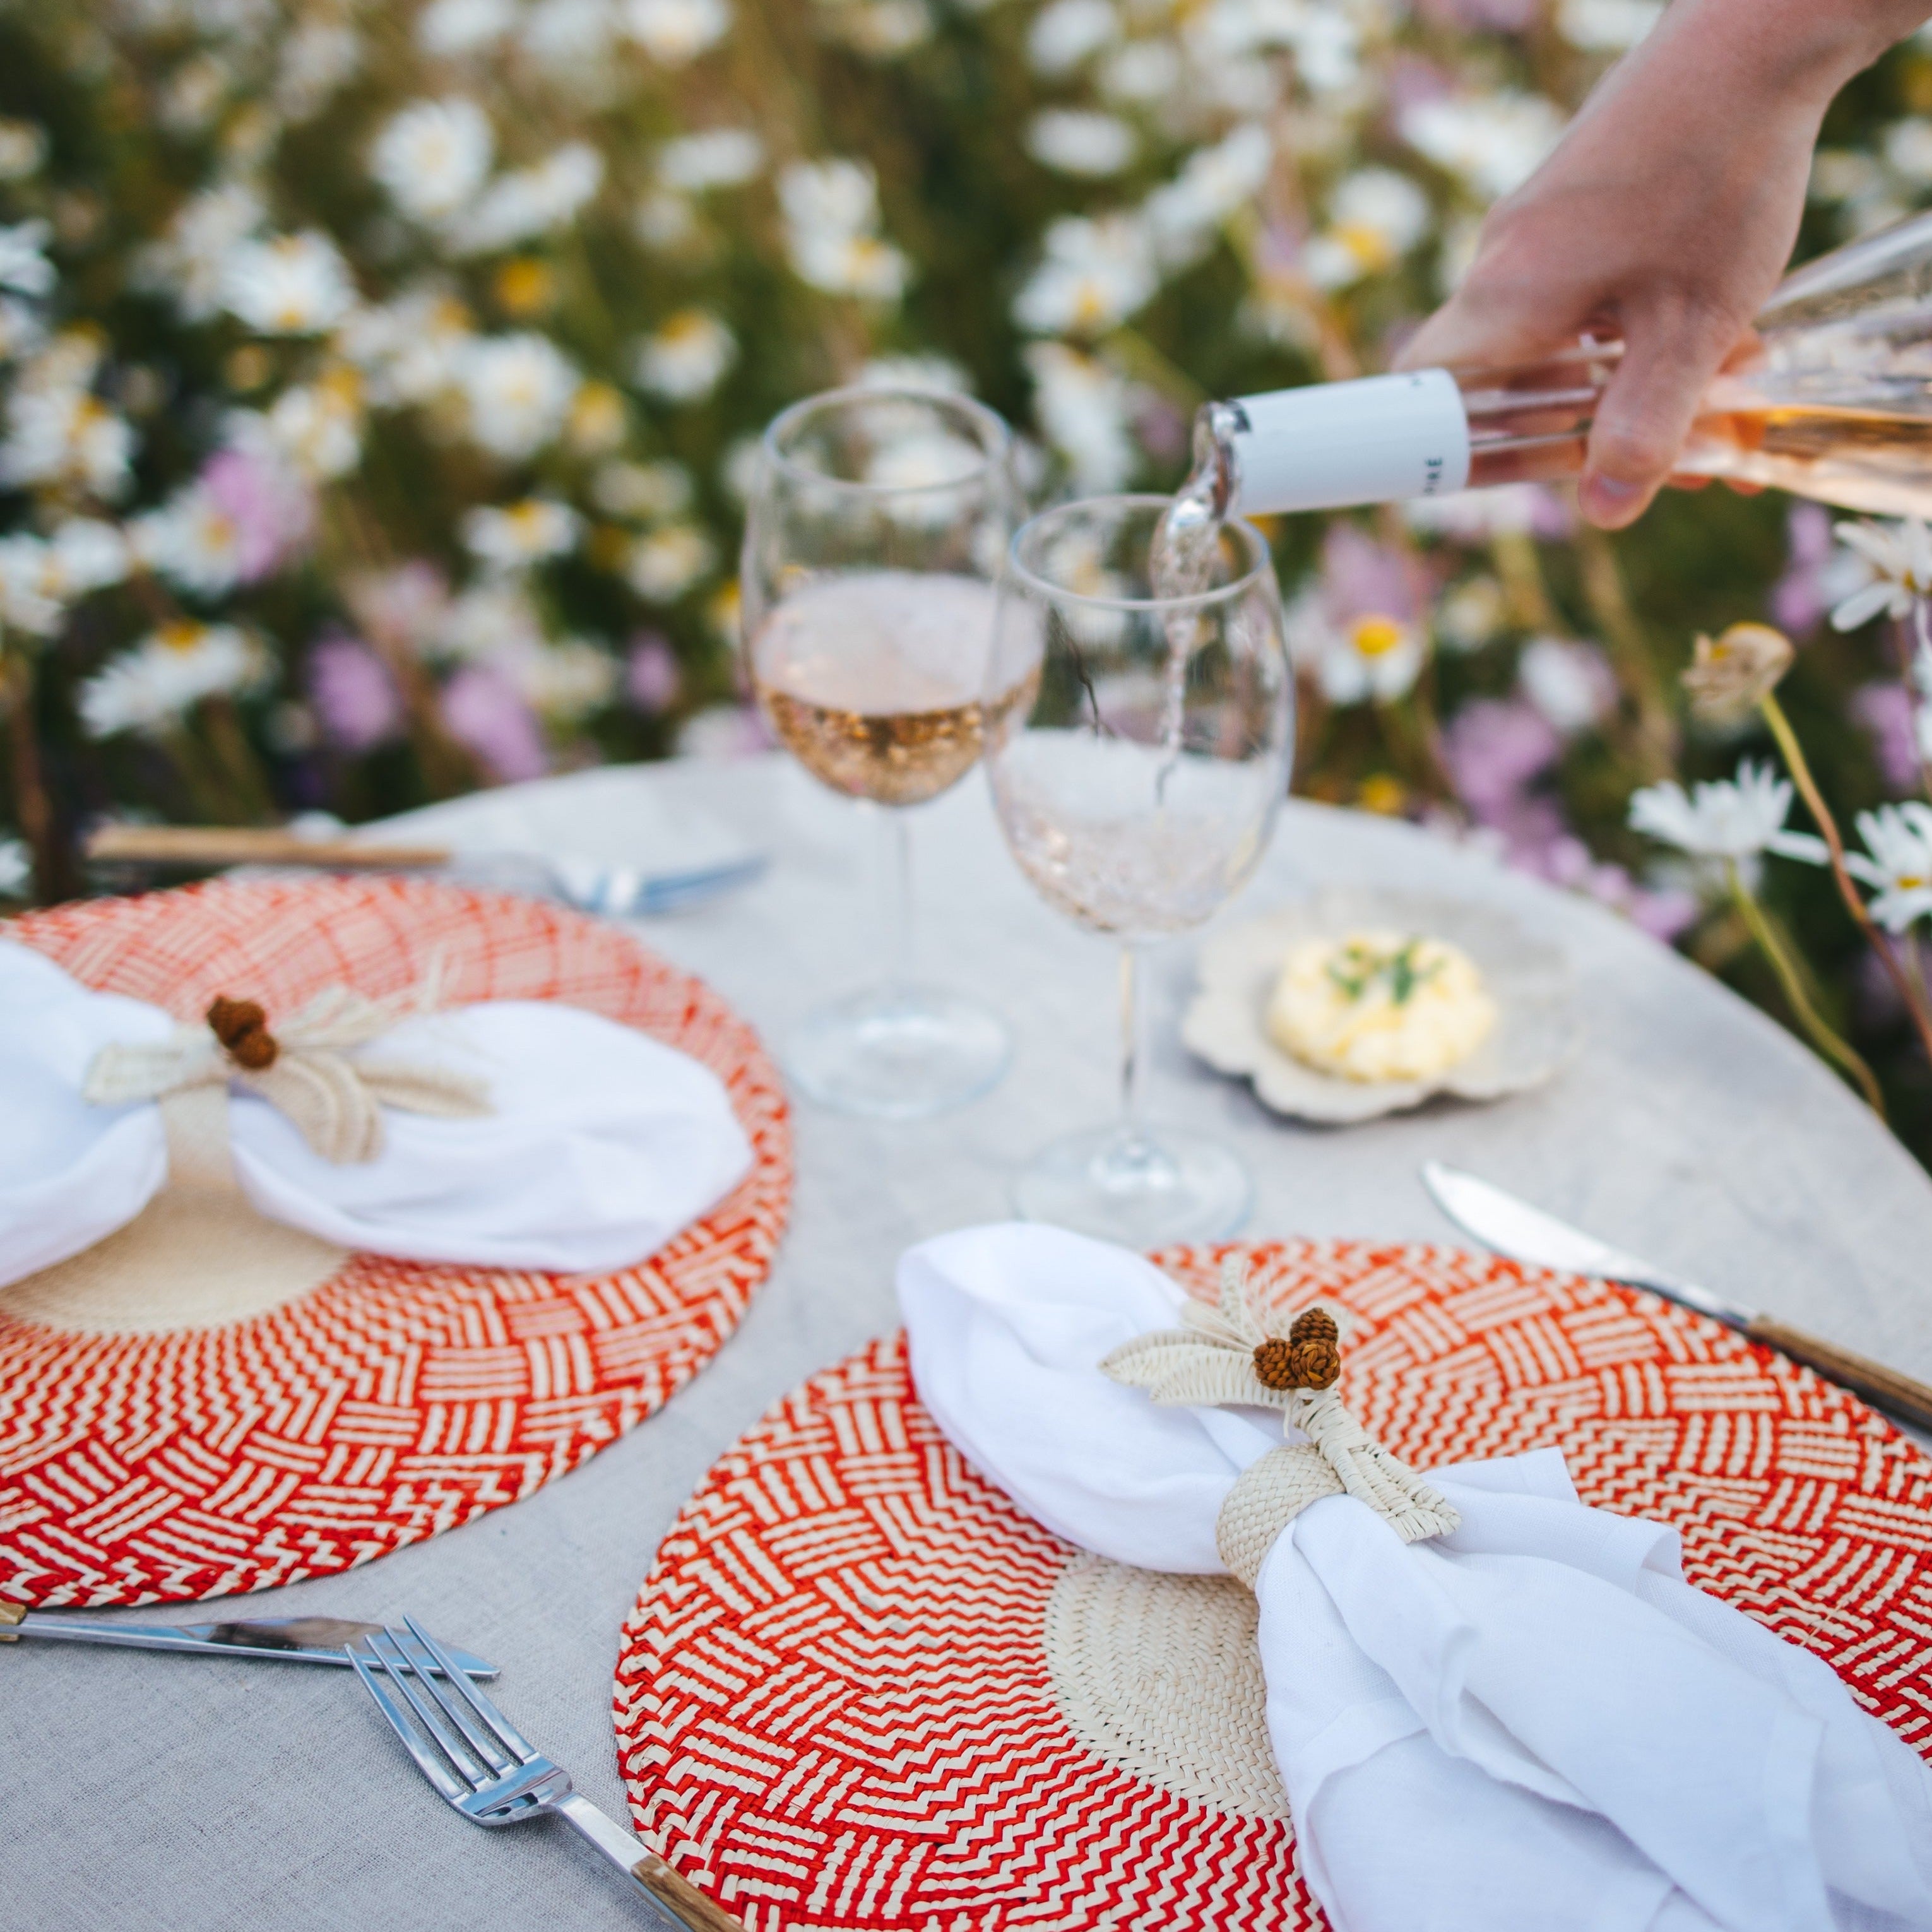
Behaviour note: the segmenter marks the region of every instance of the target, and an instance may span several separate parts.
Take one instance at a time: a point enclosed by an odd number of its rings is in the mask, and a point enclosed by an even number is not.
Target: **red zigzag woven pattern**
[[[1079,1744],[1052,1706],[1042,1636],[1047,1597],[1070,1551],[966,1466],[918,1405],[898,1337],[823,1372],[770,1414],[716,1466],[666,1538],[626,1628],[615,1695],[620,1757],[640,1825],[688,1875],[761,1932],[859,1928],[925,1932],[1238,1932],[1324,1924],[1297,1871],[1286,1825],[1220,1814],[1114,1769]],[[1244,1247],[1260,1286],[1283,1308],[1321,1299],[1348,1312],[1344,1382],[1352,1406],[1402,1456],[1422,1466],[1558,1445],[1586,1502],[1676,1526],[1692,1579],[1828,1659],[1863,1703],[1932,1756],[1932,1462],[1853,1398],[1709,1322],[1646,1295],[1449,1250],[1326,1243]],[[1225,1247],[1156,1256],[1197,1292],[1211,1296]]]
[[[530,1495],[663,1406],[729,1335],[770,1266],[787,1217],[792,1172],[783,1090],[753,1031],[703,983],[670,968],[619,931],[546,904],[410,880],[225,884],[129,900],[94,902],[20,920],[6,935],[40,950],[84,982],[196,1017],[218,992],[260,999],[274,1015],[338,982],[378,997],[419,985],[434,964],[451,1004],[494,998],[560,999],[640,1028],[706,1064],[724,1081],[754,1147],[754,1171],[726,1202],[643,1264],[609,1274],[554,1276],[356,1256],[322,1288],[264,1316],[214,1330],[120,1337],[64,1334],[0,1317],[0,1594],[17,1603],[101,1605],[226,1596],[352,1567]]]

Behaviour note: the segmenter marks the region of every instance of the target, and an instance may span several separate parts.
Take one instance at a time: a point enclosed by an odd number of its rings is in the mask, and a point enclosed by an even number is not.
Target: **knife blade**
[[[179,1627],[98,1622],[0,1604],[0,1642],[38,1640],[208,1655],[308,1663],[350,1668],[342,1646],[356,1638],[382,1629],[382,1625],[326,1617],[211,1622]],[[482,1682],[495,1678],[499,1666],[453,1646],[446,1646],[465,1675]]]
[[[1901,1420],[1932,1430],[1932,1386],[1720,1295],[1607,1244],[1467,1172],[1429,1160],[1420,1170],[1425,1187],[1450,1220],[1487,1247],[1520,1262],[1641,1286],[1714,1319],[1812,1368]]]

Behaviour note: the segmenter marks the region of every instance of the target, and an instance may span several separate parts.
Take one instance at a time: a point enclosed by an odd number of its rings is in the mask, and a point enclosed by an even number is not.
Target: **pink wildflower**
[[[458,670],[440,694],[442,720],[452,736],[476,757],[493,781],[513,783],[541,776],[549,769],[549,755],[537,718],[514,686],[500,671],[485,664],[471,664]]]
[[[364,642],[344,632],[333,632],[319,639],[310,650],[307,667],[310,698],[317,720],[326,738],[344,752],[362,754],[394,736],[402,722],[401,700],[387,668]]]

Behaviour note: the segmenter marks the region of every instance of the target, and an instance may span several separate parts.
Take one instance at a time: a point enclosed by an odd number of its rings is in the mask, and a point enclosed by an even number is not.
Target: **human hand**
[[[1457,292],[1406,346],[1400,365],[1480,367],[1533,361],[1565,347],[1583,332],[1622,336],[1625,349],[1595,414],[1579,500],[1589,520],[1611,529],[1633,522],[1668,477],[1708,382],[1740,342],[1783,272],[1796,236],[1819,122],[1838,85],[1883,46],[1899,7],[1883,0],[1677,0],[1648,40],[1612,70],[1535,176],[1489,213],[1472,267]]]

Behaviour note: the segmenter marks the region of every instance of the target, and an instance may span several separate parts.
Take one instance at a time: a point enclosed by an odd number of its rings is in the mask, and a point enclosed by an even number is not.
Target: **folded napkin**
[[[1674,1531],[1579,1504],[1556,1450],[1436,1470],[1412,1486],[1456,1527],[1406,1542],[1382,1509],[1334,1480],[1282,1529],[1253,1573],[1270,1742],[1294,1818],[1301,1870],[1338,1932],[1887,1932],[1932,1926],[1932,1771],[1856,1704],[1828,1666],[1683,1581]],[[1151,1264],[1126,1251],[1050,1228],[1000,1225],[925,1242],[902,1258],[897,1282],[920,1398],[962,1454],[1043,1526],[1099,1555],[1153,1570],[1221,1572],[1216,1524],[1239,1478],[1285,1442],[1282,1417],[1253,1407],[1165,1407],[1101,1371],[1102,1358],[1145,1366],[1148,1330],[1174,1330],[1186,1298]]]
[[[88,989],[32,950],[0,941],[0,1286],[82,1252],[135,1217],[170,1178],[171,1137],[163,1102],[120,1096],[200,1076],[186,1093],[226,1101],[226,1150],[236,1183],[258,1211],[339,1246],[413,1259],[564,1271],[609,1270],[640,1261],[727,1194],[749,1170],[752,1151],[721,1083],[706,1067],[629,1028],[557,1002],[496,1001],[384,1022],[379,1039],[356,1046],[371,1003],[335,994],[308,1010],[312,1052],[298,1052],[295,1022],[283,1064],[232,1031],[232,1065],[218,1062],[225,1041],[143,1002]],[[304,1078],[320,1113],[302,1109]]]

